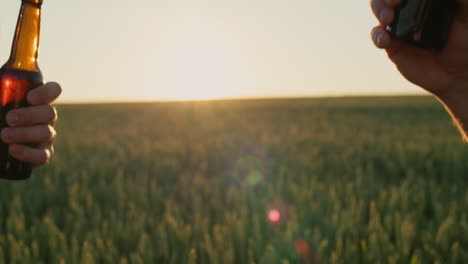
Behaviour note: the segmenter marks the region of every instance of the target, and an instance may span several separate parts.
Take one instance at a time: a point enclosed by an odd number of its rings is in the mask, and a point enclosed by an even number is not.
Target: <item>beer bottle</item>
[[[8,111],[17,108],[29,106],[26,99],[27,92],[43,83],[43,77],[37,63],[40,32],[41,6],[44,0],[22,0],[20,11],[10,57],[6,63],[0,70],[0,125],[2,129],[8,126],[5,118]],[[0,140],[0,178],[12,180],[20,180],[29,178],[31,174],[32,169],[32,165],[18,160],[9,155],[9,145]]]

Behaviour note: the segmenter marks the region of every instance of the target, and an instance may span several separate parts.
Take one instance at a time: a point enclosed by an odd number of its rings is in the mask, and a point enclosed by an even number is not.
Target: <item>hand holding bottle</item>
[[[43,76],[38,64],[38,58],[39,48],[42,0],[21,0],[21,6],[9,59],[0,69],[0,123],[2,130],[0,145],[0,178],[12,180],[22,180],[30,178],[33,166],[46,163],[52,157],[52,143],[55,137],[55,132],[52,125],[56,117],[55,109],[47,105],[59,95],[61,90],[57,84],[51,84],[43,85]],[[26,143],[29,145],[22,145],[18,143]]]
[[[54,153],[53,143],[55,139],[56,133],[54,129],[54,125],[57,120],[57,114],[56,110],[51,104],[61,93],[61,88],[59,84],[51,82],[30,91],[27,95],[27,101],[32,106],[20,108],[9,111],[6,117],[6,121],[9,127],[5,128],[1,131],[1,138],[5,143],[9,144],[9,151],[10,155],[19,160],[30,163],[36,166],[44,165],[50,161]]]
[[[446,48],[440,52],[434,52],[422,49],[400,42],[391,39],[385,28],[394,20],[395,14],[395,8],[402,3],[403,0],[371,0],[371,7],[373,12],[379,21],[380,25],[374,28],[371,33],[372,39],[377,47],[385,49],[390,59],[396,66],[402,75],[409,81],[419,86],[433,94],[444,104],[449,112],[453,117],[467,139],[468,131],[468,12],[468,0],[458,0],[458,10],[451,27]]]
[[[439,53],[429,51],[417,48],[391,39],[389,33],[384,29],[393,21],[395,14],[395,9],[403,0],[372,0],[371,5],[373,11],[381,24],[372,30],[372,38],[376,46],[386,50],[390,58],[396,65],[398,69],[406,79],[419,86],[438,96],[442,96],[452,91],[461,89],[468,93],[468,26],[468,0],[459,0],[459,11],[453,22],[447,45],[445,49]]]

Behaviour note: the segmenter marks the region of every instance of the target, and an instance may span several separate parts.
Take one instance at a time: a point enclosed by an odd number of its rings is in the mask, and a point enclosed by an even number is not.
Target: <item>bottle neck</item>
[[[4,67],[20,70],[39,72],[39,68],[37,62],[39,46],[41,13],[41,8],[39,4],[31,3],[27,1],[22,1],[22,3],[17,25],[10,58]]]

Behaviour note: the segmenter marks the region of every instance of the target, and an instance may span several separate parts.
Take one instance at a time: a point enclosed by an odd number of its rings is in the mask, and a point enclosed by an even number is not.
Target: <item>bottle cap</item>
[[[43,3],[43,0],[22,0],[22,3],[25,4],[29,4],[39,7],[41,7]]]

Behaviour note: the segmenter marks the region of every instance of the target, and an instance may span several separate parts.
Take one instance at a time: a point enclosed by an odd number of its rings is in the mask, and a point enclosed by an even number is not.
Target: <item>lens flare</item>
[[[254,187],[259,185],[263,182],[265,175],[265,167],[263,161],[257,157],[250,155],[246,155],[248,156],[241,157],[236,163],[234,171],[234,177],[240,181],[242,186],[247,187]]]
[[[250,172],[245,181],[246,184],[250,186],[254,186],[259,184],[262,181],[263,177],[263,173],[262,172],[258,170],[255,170]]]
[[[290,215],[291,211],[288,205],[281,201],[272,201],[269,205],[266,206],[266,216],[267,220],[274,228],[278,228],[284,225],[288,222]]]
[[[226,160],[226,168],[228,168],[228,174],[234,185],[247,192],[252,192],[260,190],[266,183],[272,171],[273,163],[271,159],[271,155],[267,147],[260,143],[249,139],[242,139],[233,147],[230,154]]]
[[[316,263],[315,260],[316,259],[314,251],[312,249],[308,243],[303,239],[297,239],[295,242],[295,247],[297,252],[303,259],[306,263]]]
[[[281,213],[276,209],[269,211],[268,217],[269,221],[273,223],[277,223],[281,221]]]

